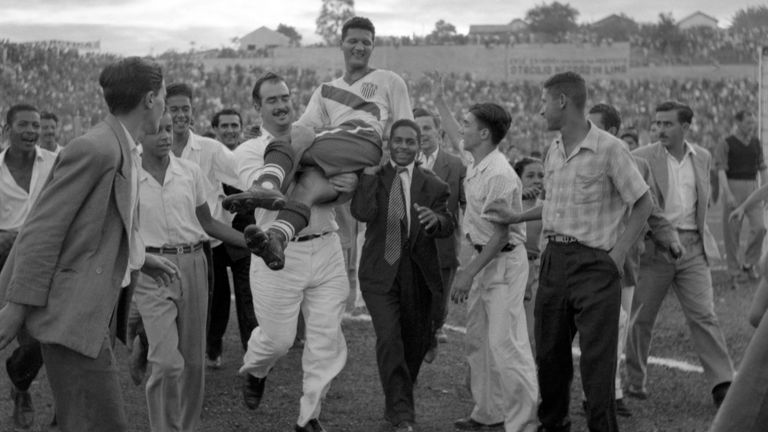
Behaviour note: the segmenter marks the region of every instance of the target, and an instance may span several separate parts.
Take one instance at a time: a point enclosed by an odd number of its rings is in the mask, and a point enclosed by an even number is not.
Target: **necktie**
[[[390,191],[388,206],[387,223],[385,242],[385,252],[384,256],[385,260],[388,264],[393,265],[399,260],[401,252],[402,242],[402,233],[401,224],[406,215],[400,174],[407,169],[403,167],[397,167]]]

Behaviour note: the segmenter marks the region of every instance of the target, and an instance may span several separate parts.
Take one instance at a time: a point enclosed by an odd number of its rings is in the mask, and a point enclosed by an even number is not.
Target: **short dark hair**
[[[167,86],[166,91],[166,99],[175,96],[186,96],[192,103],[193,97],[193,92],[191,87],[185,83],[174,83]]]
[[[242,127],[242,118],[240,113],[236,110],[232,108],[226,108],[221,110],[214,114],[212,118],[211,124],[213,128],[218,128],[219,124],[220,117],[224,115],[237,115]]]
[[[375,28],[373,24],[369,19],[364,17],[354,16],[345,22],[342,27],[341,41],[343,41],[345,38],[349,29],[357,29],[366,30],[371,32],[372,38],[375,38]]]
[[[493,103],[481,103],[473,105],[469,108],[469,112],[476,118],[479,123],[490,131],[492,143],[497,146],[505,137],[511,125],[512,120],[510,115],[504,108],[497,104]]]
[[[271,71],[267,71],[260,76],[256,81],[253,88],[252,93],[252,97],[254,102],[260,106],[262,102],[260,94],[260,90],[263,84],[270,81],[275,82],[286,82],[283,77]]]
[[[24,112],[40,112],[37,108],[30,104],[22,103],[11,106],[6,115],[6,127],[9,128],[12,126],[14,120],[17,113]]]
[[[426,108],[419,107],[412,109],[412,114],[415,119],[421,117],[431,117],[433,120],[436,128],[440,129],[441,126],[440,117],[425,109]]]
[[[615,126],[617,134],[621,127],[621,118],[619,113],[616,108],[612,106],[605,103],[598,103],[589,110],[589,114],[601,114],[602,118],[603,125],[606,131]]]
[[[57,115],[51,112],[47,111],[40,112],[41,120],[53,120],[57,125],[59,121],[59,120]]]
[[[403,127],[409,127],[416,131],[417,136],[417,140],[420,144],[421,140],[421,134],[420,127],[412,120],[405,118],[397,120],[393,123],[390,129],[390,140],[396,129]]]
[[[536,163],[543,163],[540,159],[532,157],[524,157],[515,163],[513,167],[518,176],[522,177],[525,167],[531,164]]]
[[[125,114],[138,107],[146,93],[150,91],[156,93],[163,87],[163,74],[161,66],[157,62],[136,57],[128,57],[108,65],[103,69],[99,77],[99,83],[103,90],[105,100],[111,114]]]
[[[745,110],[740,110],[734,115],[734,119],[740,123],[744,121],[746,117],[754,115],[752,113],[752,112]]]
[[[656,106],[655,113],[662,112],[676,111],[677,117],[678,122],[691,124],[693,117],[693,112],[690,106],[678,101],[666,101]]]
[[[558,93],[563,94],[571,100],[575,104],[578,109],[583,110],[586,104],[587,92],[585,80],[578,74],[571,71],[555,74],[544,82],[544,89],[551,93]]]

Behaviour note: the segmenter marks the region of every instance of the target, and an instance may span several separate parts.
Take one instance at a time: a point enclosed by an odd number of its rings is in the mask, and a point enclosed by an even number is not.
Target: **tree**
[[[442,45],[453,41],[456,36],[457,31],[454,25],[445,21],[446,20],[441,19],[435,23],[435,27],[433,31],[427,36],[428,40],[428,43]]]
[[[768,27],[768,6],[764,5],[752,6],[738,10],[734,15],[731,27],[740,30],[745,30],[753,28]]]
[[[540,33],[551,36],[556,41],[562,41],[567,33],[578,28],[576,21],[579,12],[568,3],[562,4],[556,1],[550,4],[542,4],[527,11],[526,20],[529,25],[529,30],[535,33]]]
[[[328,45],[335,45],[339,43],[341,29],[345,21],[354,16],[354,0],[322,0],[322,8],[316,20],[316,33],[322,37]]]
[[[290,41],[290,45],[296,47],[300,46],[302,37],[294,27],[284,24],[280,23],[278,26],[276,31],[288,37]]]
[[[685,42],[685,37],[680,30],[671,14],[659,13],[659,22],[656,24],[654,37],[658,43],[659,48],[663,54],[673,53],[678,54],[682,52]]]

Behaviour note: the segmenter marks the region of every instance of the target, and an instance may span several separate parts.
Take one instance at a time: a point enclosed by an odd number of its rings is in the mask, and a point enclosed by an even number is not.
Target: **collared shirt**
[[[129,209],[131,216],[128,222],[127,230],[129,237],[129,247],[128,266],[121,285],[126,286],[130,284],[130,273],[134,270],[138,270],[143,266],[145,259],[145,254],[143,240],[139,228],[139,172],[141,168],[141,151],[128,131],[124,124],[120,122],[129,144],[129,148],[131,160],[131,175],[130,207]]]
[[[679,161],[667,151],[668,187],[665,197],[665,207],[662,214],[675,228],[696,230],[696,208],[697,198],[695,174],[693,164],[693,157],[696,153],[692,146],[685,142],[685,153],[683,159]]]
[[[235,158],[237,162],[237,171],[239,178],[239,183],[243,184],[247,190],[261,174],[264,163],[264,152],[273,137],[267,130],[262,129],[263,134],[259,137],[248,140],[238,146],[233,152]],[[325,233],[339,230],[335,218],[335,212],[332,205],[319,205],[311,207],[311,214],[308,226],[295,235],[302,236]],[[254,213],[257,224],[262,227],[275,219],[278,212],[258,209]]]
[[[625,145],[621,140],[598,128],[589,122],[590,129],[583,141],[574,148],[570,156],[566,156],[563,144],[559,136],[550,146],[545,160],[544,201],[542,216],[542,234],[546,237],[552,235],[572,236],[584,245],[604,250],[612,249],[624,227],[624,213],[650,188],[643,179]]]
[[[404,197],[404,204],[406,212],[406,232],[409,233],[411,218],[411,185],[415,163],[413,162],[403,168],[407,169],[399,174],[401,181]],[[397,170],[397,168],[402,167],[390,160],[391,165]]]
[[[197,164],[208,184],[206,190],[206,199],[213,217],[227,225],[231,225],[234,216],[222,208],[221,203],[226,196],[223,189],[222,182],[244,191],[237,174],[237,164],[232,153],[225,145],[214,139],[197,135],[190,131],[188,141],[181,154],[181,159],[189,160]],[[215,246],[222,243],[216,239],[211,242]]]
[[[199,167],[192,162],[170,155],[170,162],[167,168],[163,184],[159,183],[151,174],[142,168],[140,174],[140,217],[141,223],[140,230],[146,246],[153,247],[192,245],[208,238],[196,216],[196,208],[206,203],[206,182]]]
[[[37,199],[55,161],[55,154],[35,147],[35,157],[33,163],[29,191],[25,190],[17,184],[5,162],[5,157],[7,149],[0,152],[0,230],[11,231],[18,231],[25,221],[34,203]]]
[[[496,148],[475,165],[468,166],[464,186],[467,204],[462,225],[463,230],[474,245],[484,245],[488,243],[494,232],[494,224],[507,220],[513,214],[519,214],[522,210],[522,183],[504,155]],[[526,242],[526,231],[525,224],[514,224],[509,226],[509,243],[517,245]]]
[[[438,153],[441,150],[437,147],[430,156],[422,152],[419,153],[419,161],[422,167],[427,168],[425,169],[433,170],[434,164],[436,160]]]

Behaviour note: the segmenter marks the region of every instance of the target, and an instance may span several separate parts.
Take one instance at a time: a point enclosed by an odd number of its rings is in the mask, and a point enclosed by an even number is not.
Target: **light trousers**
[[[333,380],[344,367],[347,357],[347,349],[341,326],[341,322],[349,292],[349,284],[339,237],[334,233],[303,242],[290,242],[285,252],[285,268],[279,271],[273,271],[266,266],[261,258],[252,257],[250,278],[255,311],[259,326],[253,330],[240,372],[260,378],[266,377],[279,358],[286,354],[294,342],[299,312],[304,316],[306,327],[306,338],[302,358],[303,382],[298,425],[305,426],[308,421],[319,417],[322,402]]]
[[[538,389],[535,365],[530,345],[523,302],[528,273],[528,263],[525,248],[519,245],[512,252],[502,252],[485,267],[475,278],[468,297],[467,330],[467,357],[470,368],[470,386],[475,404],[470,417],[476,421],[485,424],[504,423],[506,432],[535,431],[537,426],[537,411]]]
[[[153,432],[169,432],[173,431],[194,432],[199,427],[204,395],[206,319],[208,296],[208,272],[205,254],[201,249],[188,254],[162,256],[176,263],[180,271],[178,279],[167,287],[160,287],[155,280],[142,273],[139,278],[134,294],[134,300],[141,316],[149,345],[147,358],[150,372],[146,385],[146,394],[150,427]]]
[[[763,239],[766,232],[764,220],[764,209],[762,205],[754,205],[745,213],[750,229],[744,253],[743,264],[749,266],[757,264],[761,256]],[[741,266],[739,261],[740,235],[743,220],[733,221],[728,217],[734,208],[730,206],[724,201],[722,217],[727,266],[730,275],[735,275],[741,271]],[[747,198],[758,186],[757,180],[746,180],[729,179],[728,184],[738,206],[743,203]]]

